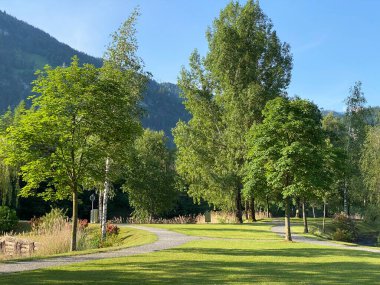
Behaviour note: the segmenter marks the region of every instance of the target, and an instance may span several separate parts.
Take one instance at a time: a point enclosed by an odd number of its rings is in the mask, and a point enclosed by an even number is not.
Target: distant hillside
[[[34,72],[47,64],[54,66],[65,64],[69,64],[73,55],[77,54],[81,61],[100,66],[101,60],[72,49],[69,46],[59,42],[48,34],[36,28],[5,13],[0,11],[0,107],[2,111],[9,106],[17,105],[20,100],[25,98],[30,95],[30,82],[35,79]]]
[[[0,114],[9,106],[14,107],[23,99],[27,98],[30,94],[31,83],[35,78],[35,71],[42,68],[46,63],[52,66],[68,65],[71,61],[72,56],[77,55],[82,63],[90,63],[100,67],[102,60],[73,49],[67,45],[60,42],[43,31],[0,11]],[[189,116],[182,104],[182,100],[178,96],[179,92],[178,88],[175,84],[167,83],[158,83],[154,81],[150,81],[148,85],[143,104],[147,111],[146,117],[143,120],[144,127],[148,127],[155,130],[164,130],[167,135],[171,138],[171,130],[179,119],[188,120]]]
[[[334,113],[332,114],[336,117],[342,117],[344,116],[344,112],[339,112],[331,110],[322,110],[322,115],[325,116],[329,114],[330,113]]]
[[[177,85],[170,83],[158,83],[155,81],[150,81],[147,87],[146,93],[144,97],[143,107],[148,111],[142,121],[144,127],[148,127],[155,130],[163,130],[172,142],[172,136],[171,129],[175,126],[179,119],[186,121],[190,120],[190,115],[185,109],[182,100],[179,96],[180,91]]]

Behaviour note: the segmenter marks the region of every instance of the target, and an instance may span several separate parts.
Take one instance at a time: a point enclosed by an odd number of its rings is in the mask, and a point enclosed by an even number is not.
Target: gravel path
[[[54,266],[61,266],[76,263],[101,259],[130,256],[131,255],[143,254],[175,247],[196,239],[200,239],[200,237],[190,236],[162,229],[132,225],[128,225],[128,227],[149,231],[157,236],[158,240],[156,242],[135,247],[132,247],[119,250],[106,252],[72,256],[43,259],[27,261],[19,261],[3,263],[0,263],[0,274],[34,270]]]
[[[380,253],[380,249],[370,248],[358,246],[351,246],[332,242],[328,241],[315,239],[301,235],[292,233],[292,240],[296,242],[300,242],[312,244],[342,248],[351,250],[368,251],[366,252]],[[281,236],[284,237],[284,225],[282,224],[283,225],[278,225],[274,226],[271,228],[272,232],[276,233]]]

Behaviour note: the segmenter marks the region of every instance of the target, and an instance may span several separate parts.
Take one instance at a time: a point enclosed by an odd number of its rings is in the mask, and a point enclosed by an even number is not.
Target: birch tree
[[[115,81],[116,92],[107,93],[112,97],[104,99],[113,103],[107,102],[108,106],[106,117],[111,115],[112,120],[107,121],[103,120],[102,114],[97,113],[97,127],[99,132],[99,136],[105,150],[104,157],[105,164],[104,181],[104,186],[102,203],[101,225],[102,237],[104,240],[106,233],[107,211],[107,205],[110,183],[109,176],[112,171],[111,166],[121,160],[120,156],[133,148],[133,144],[136,137],[141,134],[142,130],[140,121],[142,113],[142,110],[138,103],[142,100],[142,93],[149,77],[149,75],[143,71],[143,60],[136,54],[138,47],[136,36],[136,21],[139,15],[139,11],[135,10],[130,16],[119,28],[112,36],[112,40],[107,49],[104,56],[103,74],[110,80]]]

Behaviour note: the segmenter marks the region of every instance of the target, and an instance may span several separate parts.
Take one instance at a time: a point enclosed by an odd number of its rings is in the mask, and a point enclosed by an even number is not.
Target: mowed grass
[[[0,276],[0,284],[166,284],[274,284],[379,284],[380,276],[380,256],[376,254],[295,243],[289,243],[282,241],[262,241],[232,240],[227,242],[220,240],[204,240],[192,242],[180,247],[150,254],[113,259],[103,260],[50,269]]]
[[[251,235],[252,239],[208,240],[197,240],[176,248],[147,254],[114,259],[101,260],[48,269],[14,274],[0,275],[0,284],[198,284],[296,284],[380,284],[380,254],[297,243],[293,243],[280,240],[259,240],[255,238],[262,233],[261,228],[248,225],[190,225],[167,225],[159,227],[171,227],[177,231],[190,231],[196,235],[196,227],[200,229],[197,235],[221,233],[227,234],[235,228],[236,234],[247,235],[246,226],[252,231],[259,230]]]
[[[272,226],[271,224],[259,222],[258,223],[248,224],[169,224],[149,225],[155,227],[162,228],[170,230],[189,235],[215,238],[238,239],[245,239],[268,240],[273,240],[282,239],[276,234],[270,231]]]

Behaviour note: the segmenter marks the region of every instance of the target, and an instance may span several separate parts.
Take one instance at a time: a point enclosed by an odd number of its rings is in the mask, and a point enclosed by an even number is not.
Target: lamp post
[[[90,197],[90,199],[92,203],[92,209],[91,210],[95,209],[94,208],[94,203],[95,199],[96,199],[94,194],[93,193]]]
[[[98,209],[94,209],[94,202],[96,198],[94,193],[90,196],[90,200],[92,203],[92,207],[90,217],[90,222],[93,223],[97,223],[99,218],[99,213]]]

